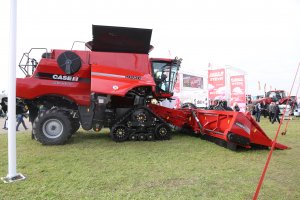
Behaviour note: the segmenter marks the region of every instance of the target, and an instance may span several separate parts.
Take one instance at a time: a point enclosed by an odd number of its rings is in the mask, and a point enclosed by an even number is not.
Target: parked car
[[[298,108],[294,109],[294,115],[295,117],[299,117],[300,115],[300,107],[296,107]]]

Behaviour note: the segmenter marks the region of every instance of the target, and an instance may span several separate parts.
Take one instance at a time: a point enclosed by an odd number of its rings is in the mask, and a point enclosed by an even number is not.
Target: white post
[[[10,52],[9,67],[9,79],[8,102],[8,172],[7,177],[1,178],[5,183],[9,183],[26,178],[21,174],[16,173],[16,56],[17,22],[17,0],[11,0],[10,24],[9,47]]]

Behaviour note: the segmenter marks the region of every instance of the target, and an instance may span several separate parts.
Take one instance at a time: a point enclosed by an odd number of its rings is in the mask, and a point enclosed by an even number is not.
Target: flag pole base
[[[6,176],[8,177],[1,177],[1,180],[5,183],[11,183],[22,180],[26,179],[27,178],[23,175],[19,173],[20,174],[15,175],[17,176],[11,177]]]

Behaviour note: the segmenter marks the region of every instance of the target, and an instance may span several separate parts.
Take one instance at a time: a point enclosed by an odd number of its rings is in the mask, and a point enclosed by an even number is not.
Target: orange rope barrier
[[[274,139],[267,159],[261,176],[256,189],[255,193],[253,197],[253,200],[257,200],[264,178],[272,156],[273,151],[275,147],[275,145],[277,141],[278,134],[280,130],[286,111],[286,109],[288,102],[287,100],[286,104],[286,106],[285,108],[282,116]],[[292,86],[289,95],[290,95],[294,86],[295,81],[297,76],[300,65],[300,63],[299,63]]]
[[[294,111],[295,102],[297,102],[297,98],[295,101],[294,100],[291,108],[291,112],[289,114],[289,119],[286,124],[285,129],[281,134],[284,135],[286,135],[288,125],[290,120],[290,116],[291,116],[293,109]],[[296,93],[296,97],[297,97],[300,85],[300,83],[299,83]],[[290,98],[290,93],[288,98],[289,100]]]

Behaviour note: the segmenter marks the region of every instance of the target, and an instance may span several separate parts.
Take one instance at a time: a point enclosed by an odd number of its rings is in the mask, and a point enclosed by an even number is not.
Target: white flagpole
[[[17,28],[17,0],[11,0],[10,9],[10,21],[9,50],[10,54],[9,65],[9,79],[8,102],[8,172],[7,176],[1,179],[6,183],[14,182],[15,181],[25,179],[24,175],[16,173],[16,50]]]

